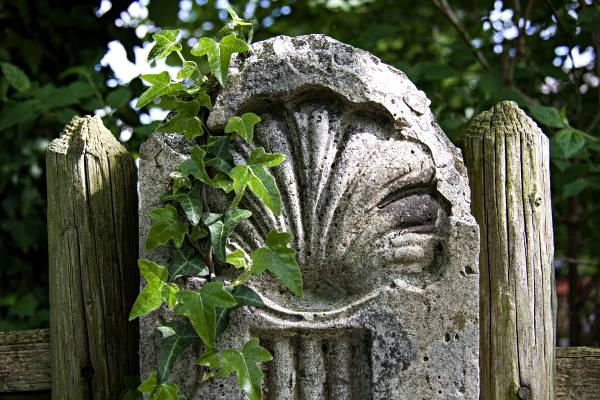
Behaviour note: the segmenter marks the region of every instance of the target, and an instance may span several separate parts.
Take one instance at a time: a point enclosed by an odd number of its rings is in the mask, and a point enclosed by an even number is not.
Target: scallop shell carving
[[[469,212],[466,174],[458,151],[434,123],[426,97],[400,72],[381,63],[374,57],[321,35],[312,35],[312,39],[281,37],[254,45],[251,57],[233,66],[229,84],[219,96],[208,124],[214,129],[221,129],[229,116],[251,111],[261,115],[262,121],[256,128],[254,145],[286,155],[286,162],[272,171],[282,194],[282,215],[276,216],[252,196],[247,196],[240,206],[253,212],[253,217],[239,228],[230,241],[230,248],[240,247],[249,252],[261,245],[270,228],[292,232],[302,271],[306,294],[301,300],[288,293],[273,276],[265,275],[255,284],[258,291],[272,303],[289,310],[329,311],[338,309],[374,296],[384,288],[401,285],[412,290],[422,290],[443,274],[447,253],[448,225],[452,218],[474,224]],[[251,146],[237,145],[236,156],[240,162],[250,154]],[[226,202],[214,192],[210,199],[215,209]],[[368,63],[362,69],[373,75],[355,73],[358,66],[352,63]],[[307,53],[315,60],[306,64]],[[360,52],[359,57],[347,52]]]

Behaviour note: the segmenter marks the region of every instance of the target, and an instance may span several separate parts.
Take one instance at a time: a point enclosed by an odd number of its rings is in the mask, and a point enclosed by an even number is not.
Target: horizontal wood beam
[[[557,348],[557,359],[556,378],[555,382],[556,386],[556,400],[587,400],[598,399],[600,395],[600,348],[580,347],[566,347],[564,348]]]
[[[51,385],[50,350],[50,333],[48,329],[7,332],[0,332],[0,393],[7,392],[28,392],[50,390]]]

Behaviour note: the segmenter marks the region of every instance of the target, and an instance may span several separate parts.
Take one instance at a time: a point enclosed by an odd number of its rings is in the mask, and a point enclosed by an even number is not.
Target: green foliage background
[[[600,345],[600,263],[598,199],[600,188],[599,138],[600,134],[600,64],[595,56],[575,68],[563,68],[583,59],[579,53],[597,54],[600,50],[600,11],[597,1],[517,0],[502,2],[470,0],[437,0],[416,2],[404,0],[247,0],[230,2],[242,16],[254,16],[259,24],[254,41],[280,34],[322,33],[369,51],[405,72],[432,99],[432,108],[445,132],[457,143],[469,119],[501,100],[514,100],[531,113],[551,140],[553,199],[560,334],[564,344]],[[222,1],[204,0],[148,0],[146,18],[131,18],[127,11],[132,1],[112,1],[112,8],[100,17],[95,14],[100,2],[87,0],[72,2],[54,0],[14,1],[0,0],[0,60],[22,69],[30,83],[17,82],[3,64],[0,85],[0,330],[47,326],[47,252],[46,247],[44,153],[48,141],[56,137],[71,116],[109,107],[105,123],[117,135],[122,129],[133,129],[133,137],[123,144],[134,153],[155,125],[141,125],[139,112],[130,107],[128,100],[141,94],[145,88],[137,78],[126,86],[108,87],[107,80],[114,77],[111,69],[98,66],[111,40],[120,40],[133,61],[133,46],[141,46],[160,27],[166,29],[181,28],[185,37],[183,52],[187,59],[193,40],[186,39],[213,35],[227,15]],[[149,25],[148,33],[142,39],[135,34],[136,26]],[[160,107],[168,110],[174,105],[163,102]],[[174,54],[166,62],[175,64]]]

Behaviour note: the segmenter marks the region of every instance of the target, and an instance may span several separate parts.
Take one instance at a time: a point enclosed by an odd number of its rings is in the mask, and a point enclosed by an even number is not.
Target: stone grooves
[[[308,330],[271,332],[267,331],[253,332],[261,339],[261,343],[273,354],[274,360],[265,366],[266,381],[263,389],[266,400],[292,399],[354,400],[367,400],[372,399],[371,379],[371,336],[369,331],[364,329],[348,329],[344,330]]]

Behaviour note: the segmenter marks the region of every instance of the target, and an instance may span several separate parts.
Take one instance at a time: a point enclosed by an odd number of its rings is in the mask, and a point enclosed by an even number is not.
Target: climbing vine
[[[281,197],[275,179],[268,170],[284,162],[285,155],[266,152],[263,147],[255,147],[245,161],[236,165],[231,150],[232,142],[239,140],[252,144],[254,127],[261,119],[255,114],[248,113],[230,118],[223,132],[211,132],[204,123],[212,107],[211,95],[227,82],[231,54],[248,52],[253,33],[253,23],[238,17],[232,9],[228,9],[231,20],[214,38],[202,37],[190,52],[194,57],[206,57],[210,71],[206,76],[202,73],[196,61],[184,59],[178,30],[164,30],[153,35],[155,43],[148,56],[148,62],[176,53],[182,65],[174,81],[167,71],[144,75],[140,78],[151,85],[139,98],[136,106],[141,108],[159,98],[174,100],[174,114],[157,128],[160,132],[182,132],[186,139],[194,143],[190,157],[182,162],[177,170],[173,171],[170,191],[162,196],[163,206],[153,209],[149,215],[154,222],[149,231],[145,244],[147,250],[166,245],[171,248],[171,259],[167,267],[142,258],[137,262],[146,284],[132,307],[130,321],[166,305],[175,317],[157,327],[162,335],[157,368],[134,392],[145,393],[150,400],[178,400],[185,399],[178,386],[169,380],[173,364],[188,346],[201,341],[204,354],[196,362],[204,371],[201,383],[236,373],[240,387],[251,400],[261,399],[263,374],[258,363],[272,360],[271,354],[253,337],[239,349],[217,349],[216,340],[227,327],[230,311],[243,306],[263,307],[262,298],[247,285],[248,281],[268,270],[275,275],[296,295],[301,296],[303,292],[302,278],[296,259],[296,251],[288,246],[293,238],[290,233],[271,230],[266,237],[265,245],[248,254],[239,248],[232,252],[226,250],[227,241],[240,222],[251,217],[252,213],[238,207],[247,190],[278,216],[281,212]],[[229,194],[230,204],[223,213],[211,212],[206,201],[206,187],[215,188]],[[230,283],[215,273],[219,266],[238,270],[236,277]],[[200,277],[206,280],[198,290],[192,290],[184,284],[187,277]]]

